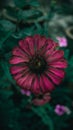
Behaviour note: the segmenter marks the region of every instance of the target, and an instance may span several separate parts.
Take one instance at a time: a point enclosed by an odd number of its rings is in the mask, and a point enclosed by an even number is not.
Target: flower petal
[[[55,51],[56,47],[58,47],[58,43],[55,43],[52,39],[48,38],[46,42],[48,45],[47,46],[47,50],[44,55],[45,55],[46,59],[47,57],[48,56],[52,55],[53,51]]]
[[[41,55],[44,54],[45,50],[46,51],[45,47],[46,49],[46,38],[43,36],[38,35],[34,35],[34,37],[33,38],[36,50],[36,54],[37,53]]]
[[[43,48],[47,46],[45,46],[46,44],[46,40],[44,36],[41,36],[39,39],[38,43],[37,44],[37,48],[38,50]]]
[[[25,41],[28,45],[30,54],[33,55],[35,54],[35,47],[33,38],[30,36],[26,38]]]
[[[47,92],[46,91],[44,86],[42,77],[40,77],[40,87],[43,93]]]
[[[31,92],[30,91],[25,89],[22,89],[20,90],[21,94],[28,96],[32,95],[31,94]]]
[[[63,58],[64,54],[64,51],[60,50],[56,50],[47,58],[49,62],[54,61],[56,61],[62,58]]]
[[[33,85],[33,83],[32,83],[35,77],[35,75],[34,74],[30,74],[28,78],[27,77],[24,83],[25,89],[31,89],[31,88]]]
[[[26,66],[21,67],[23,66],[12,66],[10,70],[12,74],[16,74],[20,72],[25,71],[27,69],[28,71],[28,67]]]
[[[61,83],[62,80],[63,79],[57,76],[52,73],[48,72],[46,72],[47,75],[53,82],[54,83],[57,85]]]
[[[60,77],[63,78],[64,78],[65,73],[64,70],[53,68],[49,67],[48,71],[49,71],[55,75]]]
[[[54,51],[48,55],[46,55],[46,58],[47,62],[51,62],[56,61],[62,58],[63,58],[64,54],[65,53],[61,50],[56,50]],[[48,51],[48,53],[49,53],[49,52]]]
[[[27,59],[28,59],[28,56],[26,56],[24,51],[22,51],[19,47],[15,47],[12,52],[13,55]]]
[[[26,55],[30,57],[29,49],[28,42],[24,39],[25,40],[20,40],[19,43],[20,48],[24,51]]]
[[[32,86],[31,91],[36,94],[40,94],[41,92],[39,84],[39,81],[37,76],[36,75]]]
[[[48,63],[48,65],[52,66],[50,67],[59,68],[66,68],[67,66],[67,61],[64,59],[59,60],[61,61],[56,61]]]
[[[14,77],[17,78],[17,82],[21,87],[25,89],[26,88],[25,83],[25,81],[29,79],[30,74],[28,72],[25,76],[18,78],[20,77]],[[29,85],[29,87],[30,87],[30,86]],[[27,89],[28,89],[28,88],[27,87]]]
[[[46,75],[42,76],[44,75],[40,76],[42,77],[42,81],[44,86],[45,92],[52,91],[54,88],[54,84],[49,80],[51,79],[48,79]]]
[[[52,50],[56,48],[57,46],[58,48],[58,43],[54,42],[52,39],[48,38],[47,41],[48,44],[47,49],[49,50],[53,49]]]
[[[28,61],[27,57],[26,59],[24,58],[13,56],[10,60],[10,64],[16,64],[28,62]]]

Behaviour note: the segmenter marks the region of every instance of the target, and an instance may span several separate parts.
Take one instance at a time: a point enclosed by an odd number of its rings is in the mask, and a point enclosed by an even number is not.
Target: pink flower
[[[62,47],[67,47],[67,39],[64,37],[59,37],[58,35],[57,39],[59,42],[59,46]]]
[[[56,105],[55,112],[57,115],[61,116],[65,113],[64,106],[62,105],[58,105],[60,104]]]
[[[33,35],[35,36],[29,36],[24,39],[19,41],[19,45],[13,49],[12,54],[12,59],[11,57],[10,62],[12,65],[10,70],[13,76],[13,77],[16,81],[19,86],[25,90],[29,90],[30,91],[34,94],[42,94],[50,92],[55,88],[55,84],[57,85],[61,83],[62,79],[63,79],[65,74],[63,69],[67,67],[67,63],[65,59],[64,58],[64,52],[62,50],[58,50],[55,48],[59,45],[52,40],[48,38],[47,39],[43,36],[37,35]]]
[[[71,112],[68,107],[67,107],[63,105],[58,105],[60,104],[56,105],[55,112],[57,115],[61,116],[66,113],[67,114],[69,115]]]
[[[43,96],[41,99],[37,98],[33,99],[32,102],[33,104],[37,106],[41,106],[49,102],[51,99],[50,93],[47,93],[41,96]]]
[[[24,95],[30,96],[31,94],[32,93],[28,90],[21,89],[20,92]]]

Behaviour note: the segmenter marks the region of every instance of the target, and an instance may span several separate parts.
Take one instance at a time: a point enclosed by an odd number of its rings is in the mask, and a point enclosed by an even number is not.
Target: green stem
[[[54,127],[53,122],[50,116],[48,114],[47,116],[46,110],[42,107],[34,108],[33,106],[32,109],[36,114],[42,118],[42,120],[44,123],[45,124],[49,127],[49,130],[54,130],[54,128],[53,125]]]

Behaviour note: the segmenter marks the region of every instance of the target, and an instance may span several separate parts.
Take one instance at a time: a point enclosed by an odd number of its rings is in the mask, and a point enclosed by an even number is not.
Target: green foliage
[[[16,6],[21,8],[29,5],[32,6],[37,7],[35,6],[39,6],[39,5],[38,1],[30,0],[21,0],[23,1],[18,0],[14,0]]]
[[[73,56],[70,56],[69,54],[69,50],[65,50],[65,56],[68,62],[68,68],[66,70],[66,80],[70,81],[68,82],[73,82],[73,70],[72,72],[73,68]]]

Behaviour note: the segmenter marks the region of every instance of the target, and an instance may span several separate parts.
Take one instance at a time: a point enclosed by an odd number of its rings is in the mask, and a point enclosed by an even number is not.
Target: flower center
[[[35,57],[34,57],[29,61],[29,65],[28,65],[30,69],[30,71],[34,72],[32,73],[40,74],[44,72],[46,68],[47,64],[43,57],[37,56]]]

